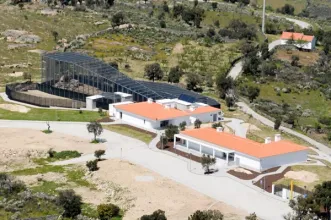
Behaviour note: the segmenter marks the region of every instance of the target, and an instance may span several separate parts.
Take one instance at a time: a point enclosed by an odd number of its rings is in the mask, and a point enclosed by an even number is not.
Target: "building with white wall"
[[[228,133],[224,132],[222,128],[212,129],[214,128],[201,128],[199,129],[195,129],[182,131],[174,136],[174,147],[181,149],[185,148],[192,153],[200,155],[205,154],[211,155],[217,159],[217,164],[228,165],[235,165],[255,171],[260,172],[274,167],[307,161],[308,148],[288,141],[282,140],[279,134],[275,136],[275,140],[273,142],[270,138],[266,138],[265,143],[260,143]]]
[[[144,127],[150,129],[157,129],[165,127],[170,124],[178,126],[180,123],[185,121],[187,125],[192,125],[198,118],[202,123],[213,122],[218,121],[218,115],[221,110],[217,108],[201,103],[190,103],[182,100],[176,99],[166,99],[158,100],[155,102],[150,99],[146,102],[133,103],[131,102],[125,104],[121,103],[113,104],[109,105],[109,115],[117,119],[120,119],[130,124],[135,125],[139,127]]]
[[[315,36],[305,35],[302,33],[284,32],[283,32],[280,39],[281,41],[281,45],[287,45],[291,43],[295,46],[300,49],[311,50],[315,49],[316,45],[316,38]]]

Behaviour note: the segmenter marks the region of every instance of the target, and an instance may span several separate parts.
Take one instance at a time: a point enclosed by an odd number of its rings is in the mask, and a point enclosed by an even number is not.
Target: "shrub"
[[[55,152],[55,154],[53,156],[54,158],[59,159],[63,159],[76,158],[82,156],[80,155],[82,154],[77,151],[63,151],[59,152]]]
[[[120,211],[119,207],[113,204],[109,203],[110,204],[101,204],[97,206],[97,210],[100,220],[108,220],[119,215],[119,211]]]
[[[53,158],[56,153],[57,152],[52,149],[54,148],[50,148],[47,152],[48,153],[48,157],[51,158]]]
[[[151,215],[144,215],[139,219],[142,220],[167,220],[166,215],[165,217],[165,212],[159,209],[159,210],[154,211]]]
[[[25,185],[24,182],[16,180],[11,176],[8,174],[4,173],[0,173],[0,195],[13,195],[21,192],[27,189]]]
[[[318,121],[322,124],[327,125],[331,125],[331,117],[325,116],[323,116],[319,118]]]
[[[196,129],[201,127],[202,122],[198,119],[196,119],[194,123],[194,126]]]
[[[61,206],[62,206],[64,210],[63,215],[64,217],[73,218],[74,218],[81,213],[81,210],[82,200],[81,196],[75,194],[75,192],[72,189],[68,190],[60,191],[58,196],[57,199],[57,203]]]
[[[166,22],[163,20],[161,20],[160,23],[160,27],[162,28],[166,28]]]
[[[94,156],[99,160],[100,160],[101,156],[105,155],[105,150],[97,150],[94,152]]]
[[[98,160],[90,160],[92,161],[87,161],[86,164],[87,168],[88,166],[89,171],[94,171],[98,170],[98,165],[97,167]]]
[[[278,130],[281,124],[281,118],[279,117],[277,117],[274,123],[274,129],[277,130]]]
[[[164,147],[165,146],[166,146],[168,142],[168,138],[165,136],[161,136],[160,138],[160,142],[163,149]]]
[[[186,129],[186,125],[187,125],[186,121],[184,121],[180,123],[179,126],[180,131],[184,131]]]
[[[217,122],[212,124],[212,128],[216,129],[218,127],[223,127],[222,123],[221,122]]]
[[[224,216],[223,215],[220,211],[216,210],[208,210],[202,211],[198,210],[194,213],[187,219],[190,220],[219,220],[223,220]]]

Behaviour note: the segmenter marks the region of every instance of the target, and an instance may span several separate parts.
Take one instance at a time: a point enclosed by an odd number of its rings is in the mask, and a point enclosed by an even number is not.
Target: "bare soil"
[[[15,104],[0,104],[0,108],[6,110],[17,112],[24,113],[26,113],[30,111],[30,108],[23,106]]]
[[[55,132],[50,134],[46,134],[41,131],[28,129],[6,128],[0,128],[0,172],[31,167],[36,167],[32,160],[34,158],[46,157],[48,149],[52,148],[56,151],[71,150],[76,150],[81,153],[85,154],[92,153],[98,149],[106,149],[106,144],[97,144],[99,145],[92,144],[87,140]],[[45,128],[46,130],[46,123]]]
[[[125,208],[130,207],[125,214],[124,219],[136,219],[145,214],[151,213],[160,208],[165,211],[168,219],[177,220],[187,219],[188,216],[198,210],[204,210],[212,206],[212,209],[218,209],[225,215],[225,219],[243,219],[247,213],[225,204],[214,200],[182,185],[139,166],[126,161],[115,159],[103,161],[98,164],[100,169],[92,175],[89,179],[93,182],[102,187],[104,191],[109,192],[108,200],[116,203]],[[109,189],[107,190],[107,181]]]
[[[50,98],[65,99],[69,100],[67,98],[59,96],[54,95],[47,93],[37,90],[29,90],[21,93],[24,93],[35,96],[39,97]]]
[[[295,51],[289,51],[289,52],[285,50],[277,50],[275,57],[281,60],[291,62],[293,54],[299,56],[299,64],[305,66],[309,66],[315,64],[319,58],[319,54],[317,52],[313,52]]]
[[[314,173],[307,171],[290,171],[283,175],[287,178],[288,178],[301,181],[301,182],[310,183],[314,182],[318,180],[319,180],[318,175]]]

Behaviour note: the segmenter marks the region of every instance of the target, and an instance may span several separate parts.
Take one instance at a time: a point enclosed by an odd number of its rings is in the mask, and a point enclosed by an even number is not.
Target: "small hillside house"
[[[316,46],[316,38],[315,36],[305,35],[302,33],[287,32],[283,32],[280,39],[281,41],[281,45],[287,45],[292,44],[298,48],[300,49],[309,50],[314,50]]]

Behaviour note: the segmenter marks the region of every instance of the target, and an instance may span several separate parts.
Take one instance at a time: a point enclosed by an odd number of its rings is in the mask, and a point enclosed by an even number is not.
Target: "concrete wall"
[[[284,165],[289,164],[304,162],[307,160],[308,151],[300,151],[298,152],[289,153],[281,155],[280,155],[264,158],[261,159],[261,166],[262,170],[270,169],[270,168]]]
[[[314,38],[312,42],[309,42],[301,44],[294,44],[294,46],[298,47],[298,48],[310,50],[314,49],[316,44],[316,38]],[[288,45],[287,40],[281,40],[281,44],[284,45]]]
[[[203,122],[203,123],[214,122],[213,119],[213,115],[216,114],[216,122],[218,118],[217,114],[219,113],[203,113],[201,114],[196,114],[191,116],[195,118],[196,118]]]

